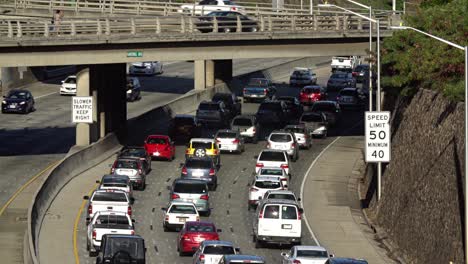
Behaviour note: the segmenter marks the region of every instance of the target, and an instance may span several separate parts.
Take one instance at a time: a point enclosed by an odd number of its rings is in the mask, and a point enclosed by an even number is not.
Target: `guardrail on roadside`
[[[279,32],[326,32],[330,31],[349,32],[361,32],[369,27],[368,21],[354,15],[294,16],[286,16],[278,17],[267,15],[262,15],[251,21],[241,20],[239,15],[235,21],[219,21],[214,17],[166,16],[150,18],[144,17],[116,18],[99,18],[64,20],[56,27],[47,19],[0,19],[0,39],[37,38],[56,38],[86,36],[136,35],[147,36],[157,36],[181,34],[192,40],[202,36],[202,32],[218,34],[224,32]],[[393,19],[389,16],[380,23],[381,29],[390,29]]]

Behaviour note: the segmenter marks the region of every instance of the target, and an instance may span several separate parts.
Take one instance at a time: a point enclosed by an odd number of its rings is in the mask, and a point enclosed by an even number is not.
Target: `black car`
[[[335,101],[316,101],[312,106],[310,110],[310,111],[317,112],[321,112],[325,114],[327,118],[328,123],[330,126],[334,126],[341,118],[341,108],[339,104]]]
[[[356,66],[352,73],[352,76],[357,79],[356,80],[357,83],[361,83],[364,80],[368,78],[369,70],[369,65],[367,64],[361,64]]]
[[[106,234],[102,236],[101,246],[101,250],[96,260],[96,264],[113,263],[124,263],[141,264],[145,264],[146,252],[145,244],[144,240],[141,236],[135,235],[128,235]]]
[[[125,146],[118,154],[118,158],[139,158],[143,163],[144,169],[146,174],[148,174],[151,170],[151,156],[149,155],[144,147],[134,146]]]
[[[232,32],[237,32],[238,24],[238,17],[241,24],[240,27],[243,32],[254,32],[258,31],[258,26],[257,22],[238,12],[232,11],[215,11],[208,14],[204,17],[200,17],[198,21],[195,23],[196,27],[200,32],[204,33],[213,32],[213,21],[216,17],[218,32],[223,32],[227,33]]]
[[[230,114],[230,118],[232,118],[236,116],[241,114],[242,109],[241,100],[237,98],[236,94],[230,93],[217,93],[212,97],[212,101],[216,102],[220,102],[220,101],[224,103]]]
[[[197,121],[195,116],[191,115],[176,115],[171,121],[169,127],[169,135],[172,139],[177,140],[189,140],[190,138],[199,137],[200,135],[201,129]]]
[[[262,125],[272,125],[276,127],[284,127],[288,123],[289,119],[286,103],[282,101],[272,100],[268,100],[261,103],[258,110],[256,114],[257,121]]]
[[[348,108],[352,108],[359,109],[364,107],[366,102],[366,96],[363,90],[359,88],[343,88],[339,93],[336,99],[336,100],[341,107],[343,109]]]
[[[348,87],[356,87],[356,80],[352,77],[352,73],[342,72],[334,72],[330,77],[327,83],[327,88],[329,91],[332,90],[339,90]]]
[[[16,89],[11,91],[3,98],[2,105],[2,113],[6,113],[10,112],[21,113],[26,114],[30,112],[35,111],[35,106],[34,108],[35,103],[34,99],[32,95],[28,90],[20,89]]]
[[[225,105],[222,101],[217,102],[209,101],[202,101],[199,105],[196,114],[197,121],[202,124],[215,124],[219,126],[227,126],[230,122],[230,114]]]
[[[289,116],[293,119],[298,119],[302,114],[304,110],[303,111],[303,106],[297,98],[292,96],[279,96],[281,97],[277,97],[276,100],[285,102]]]

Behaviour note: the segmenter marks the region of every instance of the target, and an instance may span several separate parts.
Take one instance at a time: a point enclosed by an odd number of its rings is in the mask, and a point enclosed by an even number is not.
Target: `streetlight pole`
[[[468,158],[468,145],[467,147],[468,139],[468,46],[462,46],[430,34],[421,30],[412,27],[406,26],[393,26],[392,29],[401,29],[405,30],[407,29],[412,30],[430,37],[440,41],[451,46],[464,51],[465,55],[465,172],[464,204],[464,233],[465,257],[465,263],[468,263],[468,194],[467,196],[468,188]]]

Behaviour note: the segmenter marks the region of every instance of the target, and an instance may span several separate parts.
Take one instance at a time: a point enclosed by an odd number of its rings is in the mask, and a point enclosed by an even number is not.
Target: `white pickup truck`
[[[352,71],[360,62],[358,57],[356,56],[340,56],[338,57],[332,57],[331,67],[333,72],[334,71],[340,70],[343,71]]]
[[[89,253],[90,257],[94,256],[100,251],[102,236],[106,234],[133,235],[135,234],[134,228],[133,221],[130,216],[126,213],[118,212],[104,212],[100,211],[95,213],[87,228],[87,249]]]
[[[86,200],[89,200],[88,205],[87,215],[86,222],[88,225],[96,212],[119,212],[126,213],[131,216],[132,214],[132,209],[131,205],[133,202],[133,198],[129,198],[127,193],[122,191],[112,190],[95,190],[91,197],[86,196],[82,197]]]
[[[233,11],[242,13],[246,13],[244,8],[229,0],[203,0],[196,4],[186,4],[182,5],[178,11],[180,13],[192,14],[197,15],[206,15],[214,11]]]

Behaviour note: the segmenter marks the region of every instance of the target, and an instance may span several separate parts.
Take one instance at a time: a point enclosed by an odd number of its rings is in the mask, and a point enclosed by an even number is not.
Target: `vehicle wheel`
[[[162,64],[160,70],[159,74],[163,74],[164,72]]]
[[[185,255],[185,254],[182,250],[181,252],[178,248],[178,253],[180,257],[186,256]]]
[[[163,223],[163,228],[164,232],[169,232],[169,228],[165,225]]]
[[[255,238],[255,248],[262,248],[263,246],[262,242],[259,240]]]
[[[98,254],[98,252],[95,252],[89,251],[89,257],[96,257]]]
[[[87,239],[87,243],[86,248],[89,253],[90,251],[91,250],[89,241]]]

